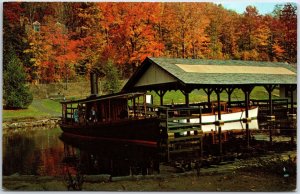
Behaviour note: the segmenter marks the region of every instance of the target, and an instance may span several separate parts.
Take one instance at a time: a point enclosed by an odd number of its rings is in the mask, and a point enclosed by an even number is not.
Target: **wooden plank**
[[[147,116],[148,115],[152,115],[153,116],[157,115],[157,113],[153,111],[146,111]]]
[[[171,149],[170,154],[174,154],[183,153],[190,152],[201,151],[200,146],[199,146],[192,148],[188,148],[177,150],[172,150]],[[200,148],[197,148],[198,147]]]
[[[193,136],[189,136],[183,137],[179,137],[172,139],[174,138],[169,138],[168,141],[171,142],[181,141],[194,140],[200,140],[201,138],[201,136],[197,135]]]
[[[168,121],[178,120],[191,119],[196,118],[197,119],[200,117],[196,115],[192,115],[194,116],[179,117],[170,117],[169,116]]]
[[[173,129],[187,127],[200,127],[201,124],[193,123],[172,123],[168,122],[168,129]]]
[[[168,133],[178,133],[192,131],[198,131],[198,129],[190,128],[186,128],[188,129],[181,129],[169,130]]]

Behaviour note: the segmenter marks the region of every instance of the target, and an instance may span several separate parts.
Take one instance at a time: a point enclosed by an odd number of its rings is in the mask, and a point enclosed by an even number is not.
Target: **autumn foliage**
[[[5,2],[4,7],[4,54],[6,50],[6,45],[13,45],[16,53],[25,66],[28,81],[42,83],[57,82],[72,79],[77,75],[88,75],[92,67],[104,68],[107,61],[112,60],[123,76],[128,78],[147,56],[160,57],[220,59],[234,59],[264,61],[280,61],[292,63],[296,63],[297,53],[297,14],[296,5],[288,3],[274,7],[273,13],[268,15],[261,15],[255,7],[249,5],[243,14],[238,14],[214,3],[178,2],[174,3],[160,2],[103,2],[99,3],[93,2],[86,3],[58,2]]]

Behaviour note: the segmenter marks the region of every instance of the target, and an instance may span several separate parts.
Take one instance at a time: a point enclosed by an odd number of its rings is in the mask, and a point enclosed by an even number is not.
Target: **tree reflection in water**
[[[58,167],[63,153],[63,146],[62,142],[58,139],[58,135],[62,133],[58,128],[47,129],[33,129],[29,128],[27,129],[20,129],[17,133],[13,131],[5,133],[2,138],[3,142],[3,175],[7,176],[15,174],[16,175],[28,175],[51,176],[59,176],[61,173]]]
[[[36,166],[37,167],[39,165],[35,165],[34,168],[28,168],[26,164],[23,163],[30,160],[38,163],[40,162],[40,154],[35,154],[33,159],[32,156],[33,151],[34,153],[35,146],[35,142],[31,138],[23,136],[22,134],[15,134],[17,135],[6,136],[8,137],[3,137],[3,147],[4,145],[3,151],[4,149],[3,156],[3,174],[4,176],[14,174],[16,173],[21,174],[33,174],[37,172]]]

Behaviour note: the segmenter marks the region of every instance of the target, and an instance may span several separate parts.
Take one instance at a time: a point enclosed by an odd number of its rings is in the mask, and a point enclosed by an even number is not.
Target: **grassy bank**
[[[57,117],[61,115],[61,106],[59,102],[57,101],[52,100],[48,99],[34,99],[32,103],[27,109],[13,110],[3,110],[3,119],[4,123],[6,121],[22,119],[35,119],[47,117]]]

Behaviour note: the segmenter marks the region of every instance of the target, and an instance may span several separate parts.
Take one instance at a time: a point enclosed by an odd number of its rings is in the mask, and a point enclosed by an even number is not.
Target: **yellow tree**
[[[205,29],[208,24],[208,18],[204,15],[206,3],[165,3],[163,18],[163,30],[164,28],[163,38],[171,56],[185,58],[189,57],[198,58],[203,57],[203,53],[206,49],[207,35],[205,32]]]
[[[250,6],[248,6],[241,19],[239,27],[240,31],[239,44],[240,51],[242,56],[242,59],[247,60],[270,60],[268,59],[267,48],[269,39],[271,35],[271,32],[267,24],[263,19],[261,15],[260,16],[256,7]]]
[[[30,60],[37,71],[37,78],[32,81],[43,82],[53,82],[60,81],[68,76],[74,75],[74,66],[80,58],[78,50],[78,41],[70,41],[67,30],[64,25],[56,21],[56,19],[51,16],[48,16],[44,18],[45,23],[42,26],[40,23],[40,27],[38,30],[34,26],[28,30],[28,34],[29,48],[24,51],[26,53],[32,56]]]
[[[101,25],[101,22],[104,20],[102,12],[98,5],[95,3],[86,3],[84,7],[77,8],[79,11],[78,16],[81,20],[80,29],[81,39],[79,40],[83,43],[81,46],[81,57],[85,64],[87,75],[89,75],[88,73],[93,67],[97,67],[101,66],[101,56],[104,48],[106,44],[104,33],[104,29]]]
[[[30,61],[32,64],[31,69],[28,69],[28,71],[32,71],[33,69],[36,73],[35,76],[30,78],[30,80],[34,83],[38,83],[42,78],[42,73],[44,69],[43,66],[44,60],[44,56],[47,54],[51,54],[44,51],[48,51],[50,50],[46,47],[50,47],[47,44],[46,46],[45,41],[43,34],[42,36],[40,31],[36,31],[33,27],[29,28],[27,33],[28,35],[27,40],[29,43],[29,48],[25,49],[24,53],[28,54],[31,56]],[[37,24],[39,23],[34,23]]]

